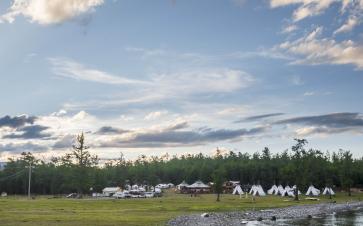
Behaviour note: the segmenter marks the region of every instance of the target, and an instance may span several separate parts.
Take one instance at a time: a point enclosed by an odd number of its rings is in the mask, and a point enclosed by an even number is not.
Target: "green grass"
[[[60,199],[51,199],[46,196],[37,197],[35,200],[28,200],[24,197],[14,197],[0,198],[0,226],[7,226],[96,226],[127,225],[165,225],[168,219],[184,214],[206,212],[229,211],[283,207],[293,205],[327,202],[332,201],[322,197],[320,201],[302,201],[298,202],[290,201],[283,201],[288,199],[274,196],[259,197],[253,202],[251,197],[241,199],[237,196],[227,195],[222,195],[220,203],[215,201],[215,195],[202,195],[195,197],[167,192],[163,198],[147,199],[109,200],[79,200],[59,198]],[[353,194],[352,198],[343,194],[339,194],[332,199],[338,202],[343,202],[355,200],[363,200],[363,194]]]

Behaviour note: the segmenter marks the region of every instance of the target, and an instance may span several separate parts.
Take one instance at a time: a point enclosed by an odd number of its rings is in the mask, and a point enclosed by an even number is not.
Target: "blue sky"
[[[293,145],[293,137],[308,138],[310,147],[326,150],[350,149],[356,156],[361,156],[363,124],[362,105],[363,91],[363,32],[362,27],[363,1],[359,0],[199,0],[162,0],[158,1],[118,0],[6,0],[0,2],[0,70],[1,76],[0,97],[0,151],[2,160],[24,151],[32,151],[45,158],[69,151],[75,135],[84,131],[93,151],[103,158],[117,157],[121,151],[130,159],[142,154],[149,155],[199,153],[212,154],[216,148],[253,153],[268,145],[275,154]]]

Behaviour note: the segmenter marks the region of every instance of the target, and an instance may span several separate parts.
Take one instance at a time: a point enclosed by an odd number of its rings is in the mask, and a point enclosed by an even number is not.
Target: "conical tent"
[[[326,186],[323,192],[323,195],[335,195],[335,192],[331,189],[333,188],[327,187]]]
[[[283,185],[279,185],[276,192],[275,191],[274,195],[282,195],[285,189],[281,186]]]
[[[235,195],[240,195],[244,194],[240,186],[241,185],[237,185],[234,189],[232,194]]]
[[[274,185],[266,192],[270,195],[275,194],[277,191],[278,193],[278,187],[275,185]]]
[[[256,188],[255,184],[254,186],[253,184],[249,192],[249,194],[253,194]]]
[[[261,185],[257,185],[259,186],[255,186],[253,191],[252,194],[254,196],[266,196],[266,194],[263,189]]]
[[[293,190],[289,189],[291,190],[284,190],[284,192],[280,195],[284,197],[290,196],[288,197],[294,197],[295,196]]]
[[[294,192],[297,187],[295,184],[292,188],[293,192]],[[298,192],[299,196],[301,193],[301,191],[299,189]]]
[[[320,194],[320,190],[315,188],[312,184],[308,189],[307,193],[306,191],[306,196],[319,196]]]

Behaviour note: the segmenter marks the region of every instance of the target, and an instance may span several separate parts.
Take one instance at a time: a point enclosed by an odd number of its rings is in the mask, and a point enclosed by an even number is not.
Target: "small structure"
[[[209,193],[211,189],[211,187],[210,186],[203,183],[203,182],[199,180],[194,183],[188,186],[187,187],[189,193]]]
[[[121,188],[119,187],[107,187],[103,189],[102,192],[104,196],[109,197],[113,195],[118,192],[121,192]]]
[[[126,184],[124,188],[126,189],[124,190],[131,190],[132,188],[132,186],[128,184]]]
[[[159,184],[154,187],[162,189],[168,189],[172,187],[170,186],[174,186],[174,185],[170,183],[168,184]]]
[[[282,195],[285,190],[282,185],[279,185],[277,189],[277,191],[275,191],[274,195]]]
[[[239,185],[237,185],[234,189],[232,193],[234,195],[243,195],[244,193],[242,190],[241,186]]]
[[[1,197],[7,197],[7,193],[6,192],[2,192],[1,195]]]
[[[275,185],[273,185],[267,192],[267,194],[272,195],[276,193],[278,193],[278,187]]]
[[[261,185],[253,185],[249,193],[253,195],[254,196],[266,196],[266,194],[263,189]]]
[[[286,191],[287,189],[287,191],[291,190],[291,188],[288,184],[287,186],[285,186],[284,190]]]
[[[187,192],[187,188],[189,185],[190,184],[186,183],[186,181],[181,181],[183,182],[176,186],[177,187],[177,191],[178,190],[182,193],[186,193]]]
[[[223,186],[224,193],[232,193],[234,189],[237,185],[240,185],[240,181],[226,181],[223,185]]]
[[[323,195],[335,195],[335,193],[332,189],[331,187],[325,187],[324,192],[323,190]]]
[[[320,190],[315,188],[313,185],[309,185],[311,186],[309,187],[307,193],[306,191],[306,196],[319,196],[320,194]]]

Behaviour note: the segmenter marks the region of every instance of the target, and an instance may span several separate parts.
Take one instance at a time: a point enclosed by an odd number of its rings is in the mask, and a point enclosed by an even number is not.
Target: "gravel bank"
[[[256,211],[236,212],[214,213],[210,213],[208,217],[202,217],[201,214],[197,214],[182,216],[176,218],[169,221],[167,225],[172,226],[213,226],[236,225],[241,225],[241,222],[246,221],[266,220],[270,220],[274,217],[277,219],[296,219],[307,218],[310,216],[320,216],[337,212],[352,210],[363,207],[363,202],[356,202],[352,203],[338,204],[330,203],[307,205],[293,206],[284,208],[280,208],[265,210]]]

